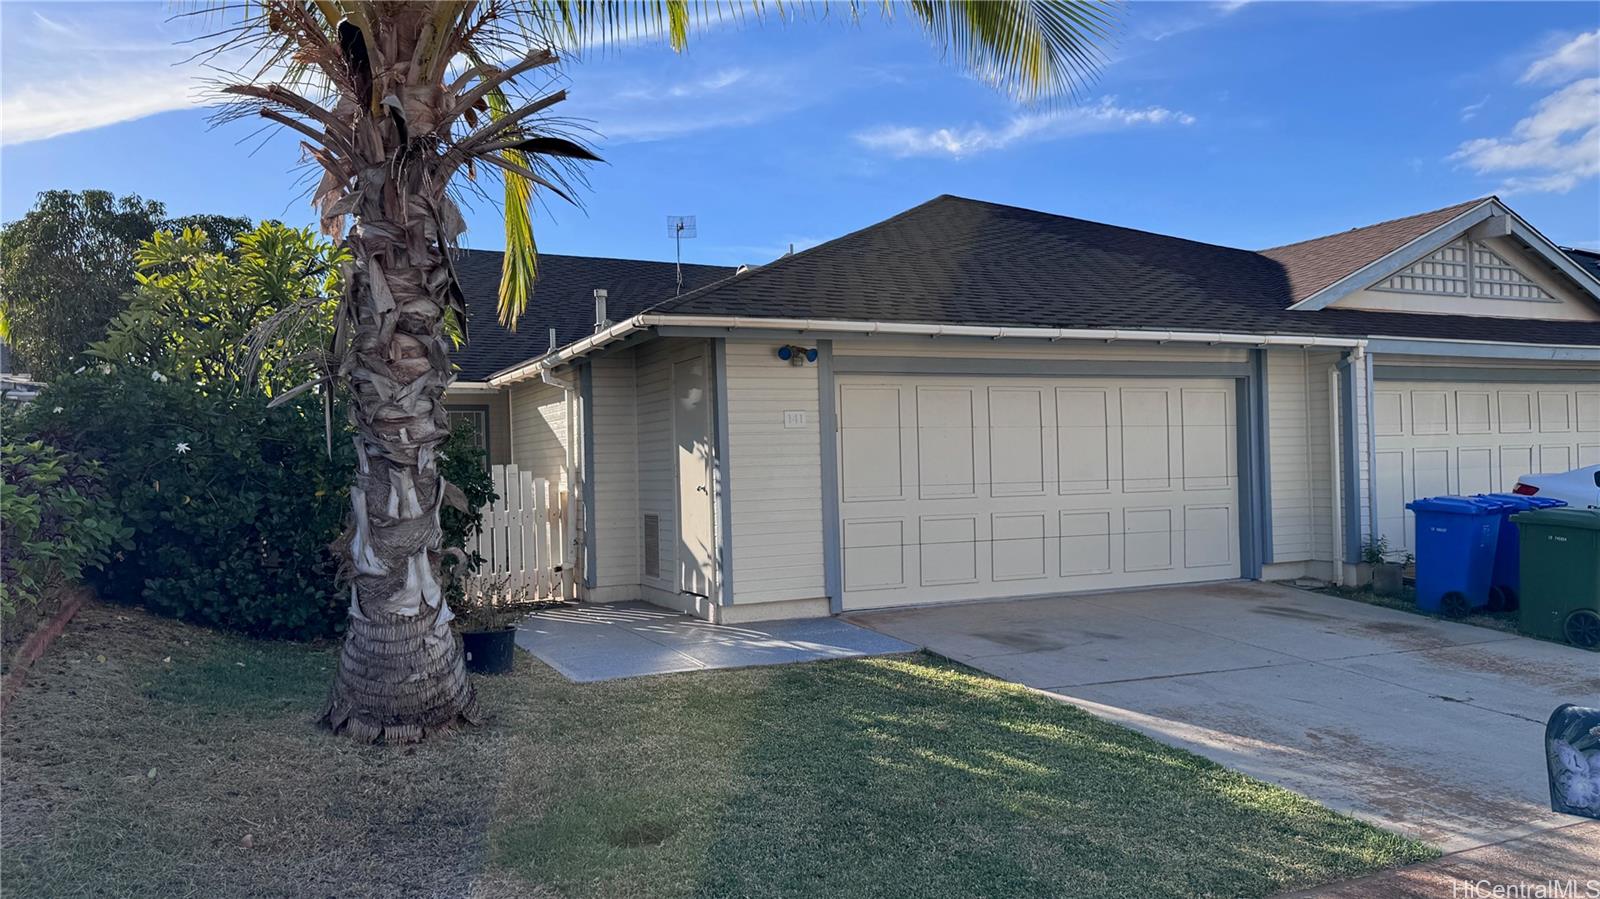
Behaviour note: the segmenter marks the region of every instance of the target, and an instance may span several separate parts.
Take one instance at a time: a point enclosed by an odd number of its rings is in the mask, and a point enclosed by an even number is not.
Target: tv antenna
[[[686,216],[678,216],[668,215],[668,225],[669,237],[674,239],[676,247],[676,278],[677,294],[681,294],[683,290],[683,278],[681,256],[681,240],[690,239],[697,237],[696,217],[692,215]]]

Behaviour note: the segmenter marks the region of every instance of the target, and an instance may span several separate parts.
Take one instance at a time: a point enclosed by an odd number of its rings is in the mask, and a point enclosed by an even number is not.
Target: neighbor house
[[[449,399],[455,414],[481,416],[492,456],[563,484],[576,504],[580,596],[591,601],[642,599],[720,621],[823,615],[857,609],[1243,578],[1359,581],[1361,548],[1377,534],[1397,553],[1411,547],[1410,498],[1507,489],[1520,474],[1600,463],[1600,287],[1593,255],[1565,253],[1494,197],[1272,249],[1243,250],[945,195],[860,231],[749,270],[686,265],[681,290],[672,264],[543,255],[533,306],[514,334],[493,323],[498,256],[469,252],[458,267],[471,304],[472,331]]]

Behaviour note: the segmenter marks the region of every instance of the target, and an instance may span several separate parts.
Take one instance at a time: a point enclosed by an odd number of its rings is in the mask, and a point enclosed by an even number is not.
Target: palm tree
[[[236,100],[227,114],[255,113],[298,133],[322,176],[311,196],[325,232],[344,243],[350,255],[332,349],[322,362],[324,378],[300,388],[348,386],[357,459],[350,525],[341,546],[350,593],[350,624],[322,723],[364,741],[410,741],[477,716],[477,700],[467,678],[440,582],[440,507],[457,492],[438,475],[438,448],[448,432],[442,397],[451,380],[451,333],[465,325],[463,298],[452,266],[452,254],[465,225],[454,196],[490,175],[503,186],[507,246],[499,306],[501,320],[512,324],[527,306],[537,268],[529,205],[538,189],[565,198],[573,167],[598,157],[555,127],[549,111],[567,97],[544,76],[563,49],[658,32],[681,50],[694,18],[733,14],[721,3],[503,0],[427,3],[393,0],[246,0],[214,42],[215,59],[247,52],[252,62],[223,89]],[[1098,61],[1095,44],[1109,35],[1113,9],[1098,0],[917,1],[904,7],[883,3],[884,15],[908,10],[936,45],[982,77],[1024,99],[1058,95],[1083,82]]]

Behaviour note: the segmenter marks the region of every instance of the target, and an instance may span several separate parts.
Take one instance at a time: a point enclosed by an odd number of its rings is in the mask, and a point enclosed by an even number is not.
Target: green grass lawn
[[[227,638],[126,610],[91,604],[37,668],[5,719],[1,855],[7,895],[512,896],[1260,896],[1430,857],[1432,850],[1087,715],[1069,706],[925,654],[575,685],[521,653],[513,676],[478,681],[492,723],[411,748],[361,747],[311,725],[333,667],[332,650]]]

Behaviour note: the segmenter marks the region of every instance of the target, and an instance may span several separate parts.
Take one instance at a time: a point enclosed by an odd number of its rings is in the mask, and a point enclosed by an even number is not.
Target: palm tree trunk
[[[350,344],[341,367],[350,387],[357,459],[351,525],[342,543],[351,595],[350,620],[323,724],[365,741],[409,742],[476,717],[476,697],[464,670],[460,641],[449,626],[452,615],[442,590],[440,507],[450,489],[439,475],[437,449],[448,434],[448,419],[441,398],[452,377],[442,318],[456,288],[447,254],[460,230],[460,217],[440,186],[428,177],[427,159],[406,158],[403,146],[357,175],[353,190],[355,221],[346,240],[355,260],[346,280]]]

